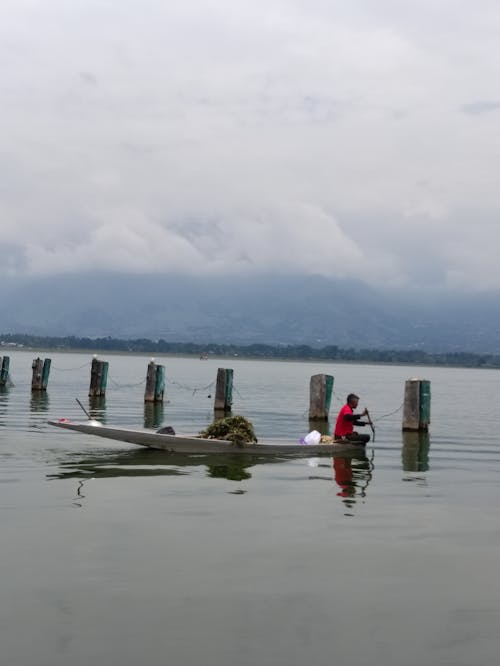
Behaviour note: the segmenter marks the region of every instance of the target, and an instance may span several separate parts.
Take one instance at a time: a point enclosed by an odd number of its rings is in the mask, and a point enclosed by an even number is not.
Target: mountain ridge
[[[317,276],[298,276],[268,275],[248,277],[190,277],[175,275],[130,275],[111,273],[88,273],[33,279],[4,279],[0,285],[0,333],[25,333],[40,335],[165,339],[171,341],[247,344],[307,344],[317,347],[336,345],[341,347],[393,349],[423,349],[427,351],[469,351],[479,353],[500,353],[500,317],[497,294],[464,295],[441,292],[427,296],[409,291],[375,289],[355,280],[333,280]]]

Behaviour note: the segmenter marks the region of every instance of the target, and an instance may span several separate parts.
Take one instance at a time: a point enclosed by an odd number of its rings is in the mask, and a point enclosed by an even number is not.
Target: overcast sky
[[[138,272],[251,273],[267,271],[315,273],[333,277],[355,276],[372,284],[426,284],[459,288],[500,288],[500,3],[487,0],[247,0],[1,0],[0,5],[0,231],[0,274],[42,275],[105,268]]]

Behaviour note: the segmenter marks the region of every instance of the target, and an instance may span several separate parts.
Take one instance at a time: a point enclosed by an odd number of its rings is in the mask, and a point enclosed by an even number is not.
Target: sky
[[[432,0],[140,0],[0,0],[0,251],[0,276],[43,276],[92,270],[219,275],[272,273],[317,274],[333,278],[355,277],[374,286],[442,287],[457,290],[500,289],[500,46],[500,3],[491,1]]]

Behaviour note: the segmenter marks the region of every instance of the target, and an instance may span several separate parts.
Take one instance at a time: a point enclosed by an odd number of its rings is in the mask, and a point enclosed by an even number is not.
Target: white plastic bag
[[[321,433],[316,430],[314,430],[310,432],[302,439],[304,439],[304,443],[308,445],[316,445],[320,444],[321,438]]]

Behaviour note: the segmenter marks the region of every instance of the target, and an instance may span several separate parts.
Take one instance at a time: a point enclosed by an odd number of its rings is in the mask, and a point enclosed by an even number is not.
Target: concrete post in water
[[[33,372],[32,375],[32,391],[43,391],[47,389],[51,363],[51,359],[46,358],[43,362],[39,357],[33,360],[32,367]]]
[[[322,374],[312,375],[310,382],[310,397],[309,420],[314,421],[328,420],[328,418],[333,390],[334,376]]]
[[[163,402],[164,392],[164,382],[165,370],[164,366],[155,364],[154,359],[148,364],[144,402]]]
[[[0,357],[0,386],[6,386],[9,377],[9,373],[10,357],[6,356],[2,356],[4,357]]]
[[[430,420],[430,399],[431,395],[430,388],[430,381],[413,378],[406,381],[405,388],[402,431],[428,431]]]
[[[91,371],[91,378],[89,390],[89,397],[100,397],[105,396],[109,363],[105,361],[101,361],[94,357],[92,362]]]
[[[217,375],[214,408],[214,412],[230,412],[232,405],[233,372],[232,369],[219,368]]]

